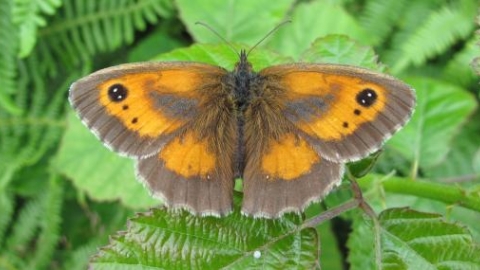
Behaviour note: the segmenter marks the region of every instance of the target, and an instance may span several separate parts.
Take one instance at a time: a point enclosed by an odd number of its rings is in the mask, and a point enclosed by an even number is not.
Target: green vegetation
[[[165,269],[218,268],[339,269],[347,265],[354,269],[396,269],[480,269],[480,118],[478,113],[480,60],[477,14],[479,2],[475,0],[450,1],[446,0],[407,1],[359,0],[278,1],[260,0],[245,1],[133,0],[1,0],[0,5],[0,269],[84,269],[89,263],[96,269]],[[100,68],[127,62],[157,60],[185,60],[212,63],[231,70],[238,58],[226,44],[204,27],[194,25],[196,21],[204,21],[239,49],[249,48],[286,18],[292,20],[253,51],[249,59],[257,70],[270,65],[297,61],[352,64],[392,74],[415,87],[418,101],[415,113],[408,125],[387,142],[381,154],[350,166],[350,178],[356,178],[369,207],[356,207],[334,219],[325,219],[325,213],[346,206],[356,206],[348,178],[321,203],[313,205],[302,215],[288,215],[278,220],[256,220],[241,216],[237,211],[224,218],[199,218],[184,212],[167,211],[135,180],[134,162],[109,151],[80,122],[68,103],[67,96],[69,85],[79,78]],[[242,195],[239,191],[235,196],[237,207]]]

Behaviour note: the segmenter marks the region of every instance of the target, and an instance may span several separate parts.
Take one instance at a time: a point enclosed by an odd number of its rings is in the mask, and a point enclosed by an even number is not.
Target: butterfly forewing
[[[70,102],[85,124],[109,147],[116,151],[137,158],[137,174],[153,193],[163,199],[166,204],[178,208],[185,208],[194,213],[206,215],[221,215],[231,211],[233,186],[233,166],[232,161],[236,132],[236,126],[232,107],[221,83],[227,72],[221,68],[204,64],[176,62],[171,63],[149,63],[121,65],[96,72],[74,83],[70,91]]]
[[[415,102],[415,97],[412,88],[391,76],[356,67],[342,65],[296,64],[294,65],[283,65],[267,68],[260,72],[275,88],[280,89],[285,98],[281,101],[282,115],[294,124],[299,134],[303,134],[322,157],[337,162],[346,162],[358,160],[379,149],[385,141],[408,121],[412,113]]]

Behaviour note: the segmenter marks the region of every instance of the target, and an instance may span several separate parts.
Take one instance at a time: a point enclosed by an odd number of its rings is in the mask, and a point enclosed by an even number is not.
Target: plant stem
[[[422,180],[411,180],[404,178],[392,176],[386,180],[381,182],[381,184],[385,191],[402,194],[413,195],[438,201],[448,204],[454,204],[480,212],[480,193],[470,193],[462,187]],[[375,177],[368,177],[358,180],[359,185],[363,188],[365,188],[373,184]]]

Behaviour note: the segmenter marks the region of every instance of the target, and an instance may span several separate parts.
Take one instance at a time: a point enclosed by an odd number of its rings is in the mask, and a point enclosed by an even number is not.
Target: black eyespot
[[[348,122],[343,122],[343,126],[344,128],[348,128],[349,125]]]
[[[126,87],[121,84],[115,84],[111,86],[110,86],[108,90],[108,94],[109,98],[112,102],[120,102],[126,98],[127,97],[128,91]]]
[[[369,88],[366,88],[357,94],[356,99],[357,103],[362,106],[365,107],[369,107],[374,104],[377,99],[377,93],[373,90]]]
[[[358,109],[355,109],[354,112],[355,115],[360,115],[361,113],[362,112]]]
[[[132,124],[136,124],[138,121],[138,117],[137,119],[136,117],[132,119],[131,122]]]
[[[122,108],[124,110],[126,110],[130,107],[127,105],[123,105]]]

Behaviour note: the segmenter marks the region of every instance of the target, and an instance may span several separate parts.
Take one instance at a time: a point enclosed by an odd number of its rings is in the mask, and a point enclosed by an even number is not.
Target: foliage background
[[[62,0],[0,0],[0,269],[84,269],[93,254],[97,254],[92,265],[98,268],[111,268],[136,264],[161,267],[199,267],[208,259],[212,268],[226,267],[239,268],[259,266],[308,268],[321,266],[325,269],[375,269],[374,239],[381,240],[384,268],[405,269],[422,266],[428,269],[479,269],[480,215],[480,120],[477,110],[479,93],[477,73],[480,69],[476,16],[480,2],[473,0],[385,1],[381,0],[253,1],[121,0],[84,1]],[[252,53],[251,60],[257,68],[276,63],[301,60],[362,65],[393,74],[410,84],[417,90],[418,104],[412,121],[388,143],[372,171],[359,181],[366,199],[380,216],[378,226],[357,209],[312,229],[301,230],[304,217],[288,216],[278,221],[256,221],[234,214],[222,220],[193,218],[183,213],[172,213],[162,210],[144,211],[158,204],[134,178],[133,162],[108,151],[81,125],[67,102],[68,87],[75,80],[99,68],[134,61],[186,59],[214,63],[231,69],[237,58],[225,45],[198,45],[184,49],[193,43],[222,43],[214,34],[193,24],[198,20],[207,23],[239,48],[248,48],[279,23],[290,18],[294,21],[281,29]],[[349,185],[345,184],[326,198],[325,202],[308,208],[306,217],[312,217],[351,198]],[[228,227],[257,237],[238,239]],[[253,260],[253,250],[262,250],[263,260]],[[243,239],[248,245],[240,247],[232,245]],[[421,212],[393,208],[407,206]],[[384,65],[377,64],[372,48]],[[218,239],[209,244],[198,239]],[[128,223],[136,212],[144,212]],[[116,235],[107,247],[109,235]],[[326,36],[339,33],[346,36]]]

